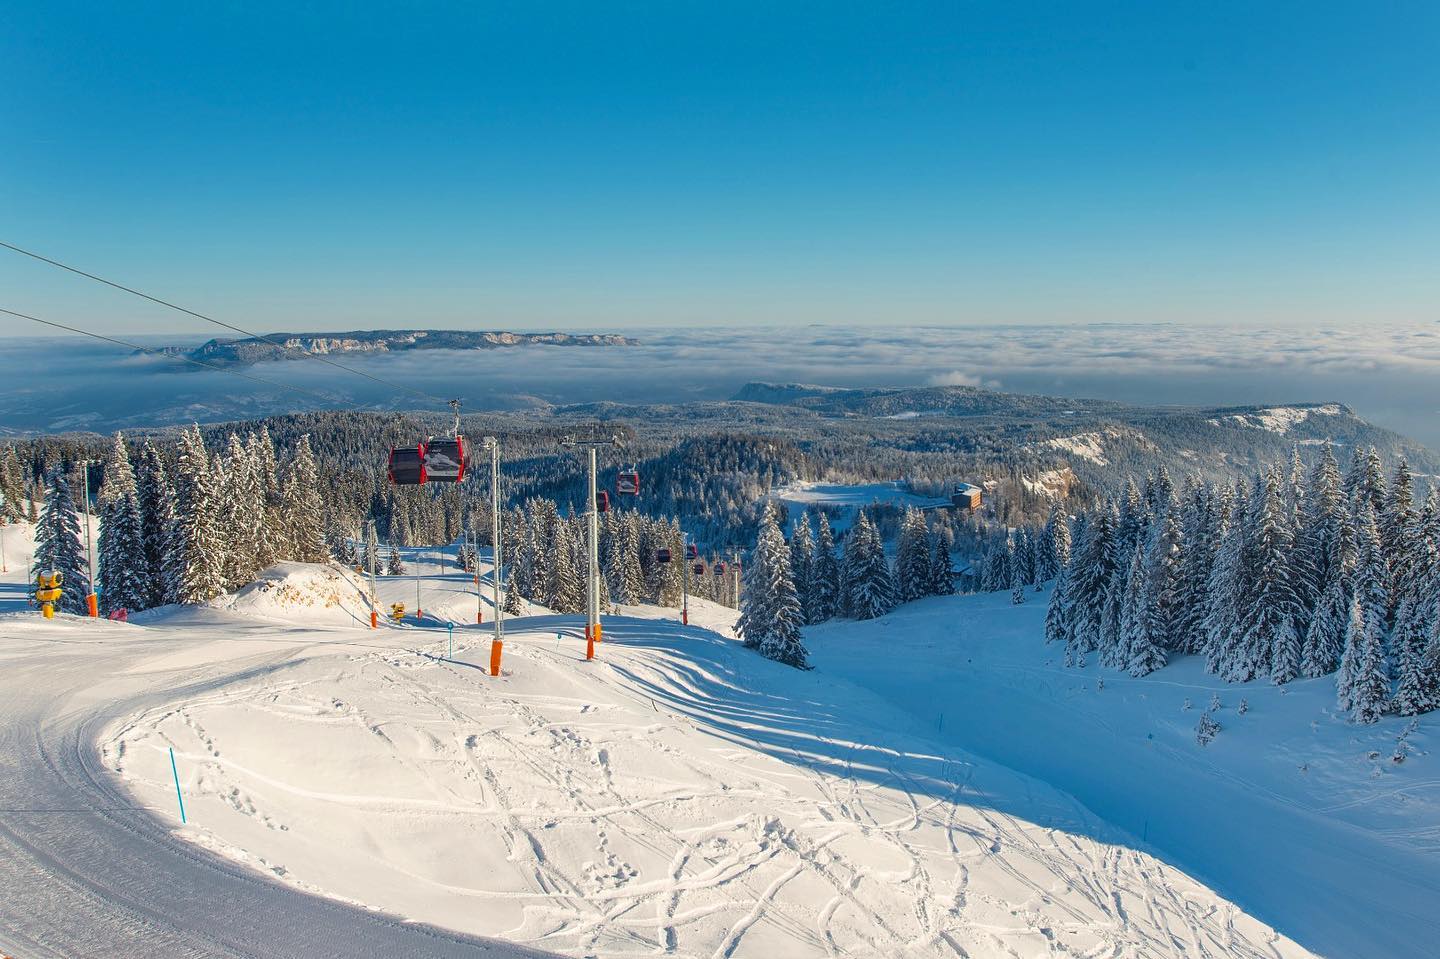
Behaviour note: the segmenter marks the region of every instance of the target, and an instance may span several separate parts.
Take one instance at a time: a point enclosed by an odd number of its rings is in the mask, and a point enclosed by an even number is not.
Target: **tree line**
[[[865,509],[860,510],[839,554],[827,513],[818,512],[815,528],[808,510],[796,523],[788,544],[781,531],[782,507],[773,501],[762,514],[758,536],[746,573],[737,631],[745,645],[772,659],[805,669],[808,657],[800,629],[841,615],[862,620],[880,617],[900,604],[932,595],[944,595],[954,592],[950,544],[940,527],[932,529],[923,512],[912,508],[906,512],[900,531],[893,566],[885,553],[883,540]]]
[[[1296,450],[1287,465],[1267,468],[1231,485],[1188,481],[1178,490],[1163,470],[1151,474],[1141,489],[1132,480],[1121,495],[1105,499],[1075,517],[1073,558],[1059,567],[1045,623],[1045,640],[1063,645],[1066,664],[1082,667],[1090,659],[1139,677],[1161,668],[1174,656],[1201,655],[1209,671],[1232,683],[1267,678],[1277,684],[1335,674],[1338,705],[1357,723],[1373,723],[1387,711],[1411,716],[1440,706],[1440,492],[1434,491],[1417,507],[1413,473],[1402,459],[1388,480],[1376,449],[1356,450],[1344,476],[1328,443],[1307,472]],[[1017,582],[1026,575],[1016,567],[1010,572]]]

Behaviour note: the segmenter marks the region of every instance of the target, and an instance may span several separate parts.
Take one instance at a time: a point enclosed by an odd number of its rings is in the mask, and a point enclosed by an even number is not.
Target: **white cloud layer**
[[[849,328],[831,327],[635,330],[643,345],[632,348],[537,347],[479,352],[415,352],[374,358],[340,357],[339,361],[440,396],[461,395],[474,408],[514,404],[519,396],[555,403],[613,400],[620,402],[679,402],[727,397],[750,379],[844,386],[966,385],[1154,403],[1221,404],[1339,401],[1438,446],[1440,429],[1430,425],[1440,400],[1440,325],[1374,330],[1299,330],[1156,325],[1135,325]],[[0,340],[0,428],[33,429],[70,422],[72,416],[100,427],[143,420],[146,409],[232,410],[234,415],[294,407],[296,398],[224,374],[201,372],[154,373],[157,361],[128,359],[109,348],[74,339],[44,351],[46,364],[35,363],[35,347],[17,340]],[[412,407],[419,401],[319,363],[298,361],[255,366],[254,374],[337,394],[361,405]]]

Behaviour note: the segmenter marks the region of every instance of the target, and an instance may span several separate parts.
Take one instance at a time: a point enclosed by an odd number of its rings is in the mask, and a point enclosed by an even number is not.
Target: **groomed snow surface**
[[[488,677],[489,626],[457,628],[457,655],[448,659],[446,629],[407,624],[369,635],[378,648],[308,656],[274,672],[117,721],[103,739],[102,754],[144,805],[171,819],[177,835],[304,890],[438,925],[574,956],[1302,956],[1310,954],[1170,865],[1158,861],[1063,792],[970,753],[917,713],[963,693],[963,676],[936,671],[902,705],[887,701],[827,664],[850,658],[846,670],[862,676],[868,663],[840,648],[840,626],[817,638],[826,666],[807,673],[764,661],[727,635],[733,611],[697,603],[692,627],[680,627],[671,611],[641,607],[608,619],[598,661],[585,663],[577,618],[534,615],[508,623],[504,676]],[[278,571],[221,611],[152,614],[147,627],[226,645],[227,624],[280,631],[312,617],[338,624],[357,592],[350,574],[298,566]],[[473,610],[465,576],[421,580],[440,603]],[[177,821],[168,749],[175,751],[190,824]],[[414,589],[412,579],[381,580],[385,601]],[[885,633],[883,622],[849,628]],[[255,613],[278,621],[258,628]]]

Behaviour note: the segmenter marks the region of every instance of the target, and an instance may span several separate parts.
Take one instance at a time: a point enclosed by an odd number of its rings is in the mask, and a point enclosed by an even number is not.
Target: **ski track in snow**
[[[786,956],[1115,956],[1284,957],[1308,954],[1175,870],[1141,853],[1008,812],[1030,808],[1039,820],[1088,815],[1046,786],[913,735],[902,720],[857,690],[768,663],[714,633],[632,618],[610,620],[600,662],[584,664],[577,643],[554,643],[555,619],[512,622],[506,648],[506,675],[495,681],[475,667],[489,650],[482,633],[465,633],[475,652],[453,663],[393,650],[305,660],[264,679],[135,716],[111,732],[104,756],[140,796],[162,808],[169,778],[168,747],[176,748],[194,826],[181,834],[302,888],[470,933],[492,936],[567,955]]]

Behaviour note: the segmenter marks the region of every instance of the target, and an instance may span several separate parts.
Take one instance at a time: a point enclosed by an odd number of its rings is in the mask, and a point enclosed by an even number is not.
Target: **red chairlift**
[[[640,489],[640,477],[637,469],[632,466],[627,470],[623,470],[617,475],[616,489],[617,495],[638,496]]]
[[[610,505],[608,492],[604,491],[597,491],[595,504],[597,512],[602,513],[608,512]]]
[[[705,565],[701,562],[695,562],[692,567],[692,573],[696,576],[703,576],[705,572]]]
[[[462,481],[468,464],[465,452],[463,437],[457,435],[452,438],[431,438],[423,447],[427,481],[449,483]]]
[[[725,563],[721,562],[712,567],[714,576],[719,577],[724,576],[726,568]]]
[[[422,485],[426,483],[428,478],[426,464],[424,443],[415,447],[399,448],[391,448],[388,466],[388,476],[391,483],[398,486]]]
[[[698,546],[692,543],[687,545],[687,559],[692,560],[698,559]]]
[[[672,558],[671,550],[667,548],[661,548],[657,550],[656,557],[657,562],[662,563],[670,563]]]

